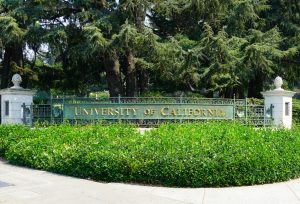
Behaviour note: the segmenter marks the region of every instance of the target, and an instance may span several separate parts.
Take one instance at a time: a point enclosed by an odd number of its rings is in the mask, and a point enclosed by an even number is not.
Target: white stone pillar
[[[266,110],[270,108],[272,105],[273,109],[272,114],[274,120],[273,122],[276,127],[282,127],[290,129],[292,126],[292,98],[295,94],[295,92],[289,91],[287,91],[281,88],[283,81],[281,77],[276,77],[275,81],[274,82],[276,89],[269,91],[263,92],[261,93],[263,96],[265,100],[264,102]]]
[[[33,102],[33,96],[35,92],[31,90],[20,87],[20,83],[22,82],[21,76],[19,74],[15,74],[12,79],[14,86],[10,88],[0,90],[1,100],[1,124],[23,124],[23,110],[22,106],[25,102],[25,105],[31,105]]]

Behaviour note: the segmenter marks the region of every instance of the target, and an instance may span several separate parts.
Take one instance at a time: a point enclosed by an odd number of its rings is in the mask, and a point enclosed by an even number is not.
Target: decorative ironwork
[[[123,103],[130,104],[158,104],[156,103],[163,104],[190,104],[215,105],[213,104],[219,105],[223,104],[224,105],[229,104],[233,105],[234,103],[239,104],[244,104],[245,99],[235,99],[237,100],[232,99],[210,98],[206,98],[172,97],[121,97],[99,98],[88,98],[72,97],[68,96],[66,97],[59,97],[53,98],[51,99],[53,103],[62,103],[64,100],[64,103],[73,104],[88,104],[93,103],[100,104],[104,103],[125,104]]]

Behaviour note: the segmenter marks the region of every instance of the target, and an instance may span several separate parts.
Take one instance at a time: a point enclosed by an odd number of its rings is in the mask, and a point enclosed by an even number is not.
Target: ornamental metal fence
[[[142,126],[155,126],[162,123],[169,122],[188,122],[212,120],[229,120],[241,122],[246,125],[261,126],[271,126],[273,121],[272,112],[273,106],[266,108],[262,105],[253,104],[247,99],[198,98],[178,97],[121,97],[99,98],[85,98],[66,96],[61,97],[50,97],[49,99],[41,100],[34,99],[35,103],[28,106],[23,103],[23,118],[24,124],[32,126],[36,124],[60,124],[66,122],[73,124],[83,124],[99,122],[104,124],[108,124],[117,122],[132,123]]]

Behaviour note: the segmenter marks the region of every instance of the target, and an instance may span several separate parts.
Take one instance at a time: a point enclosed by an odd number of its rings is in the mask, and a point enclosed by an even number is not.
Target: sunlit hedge
[[[121,124],[109,126],[94,125],[84,126],[77,126],[63,125],[32,129],[16,126],[0,126],[0,153],[11,163],[68,175],[101,181],[132,182],[186,187],[231,186],[250,185],[277,182],[300,177],[300,128],[295,126],[293,130],[256,129],[233,123],[215,123],[183,124],[167,124],[141,135],[135,127]]]
[[[300,124],[300,101],[299,99],[297,100],[298,99],[293,99],[293,121]]]

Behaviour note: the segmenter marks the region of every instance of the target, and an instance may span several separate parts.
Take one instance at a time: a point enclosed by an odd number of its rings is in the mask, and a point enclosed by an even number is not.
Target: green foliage
[[[31,133],[30,128],[28,128],[23,126],[19,126],[13,125],[15,126],[0,126],[0,157],[3,157],[10,147],[14,144],[16,144],[23,140],[29,139],[31,137]]]
[[[107,48],[108,44],[107,40],[104,38],[102,33],[100,29],[94,26],[85,26],[83,30],[84,34],[87,39],[89,44],[92,48],[93,52],[99,51],[103,51],[102,52]]]
[[[142,97],[164,97],[165,95],[165,93],[163,92],[155,91],[157,92],[151,91],[153,92],[147,92],[142,95]]]
[[[9,86],[6,82],[14,72],[20,72],[25,79],[23,84],[42,90],[55,89],[65,93],[85,95],[91,91],[102,91],[100,87],[108,87],[110,92],[119,91],[110,95],[127,94],[130,86],[134,94],[155,90],[168,92],[185,91],[199,92],[204,88],[210,95],[218,91],[222,97],[233,97],[234,93],[240,97],[260,97],[260,92],[267,88],[272,80],[279,75],[288,81],[288,85],[291,89],[300,79],[300,45],[300,2],[295,0],[287,3],[281,0],[171,0],[143,0],[97,1],[92,0],[66,1],[43,0],[35,1],[2,1],[0,3],[0,66],[3,70],[0,76],[2,86]],[[18,53],[18,58],[9,53]],[[96,86],[100,90],[92,90]]]
[[[103,99],[108,99],[109,97],[109,93],[104,91],[102,92],[93,92],[89,94],[89,97]]]
[[[202,187],[207,186],[235,186],[261,184],[282,181],[300,177],[300,126],[296,127],[292,130],[256,129],[235,123],[220,122],[212,123],[178,124],[166,124],[159,127],[142,135],[133,127],[127,125],[119,124],[108,126],[95,125],[83,126],[75,126],[64,125],[30,130],[19,126],[0,126],[1,140],[1,153],[12,163],[64,174],[101,181],[134,182],[172,186]]]
[[[249,104],[256,105],[264,105],[264,100],[262,99],[253,98],[249,98],[247,99]]]
[[[293,116],[292,114],[293,119],[293,122],[298,123],[299,125],[300,121],[300,100],[294,99],[293,100],[293,111],[292,109],[293,113],[292,112]]]
[[[13,17],[7,16],[0,16],[0,40],[6,45],[17,42],[21,42],[25,33],[19,26],[15,19]]]

